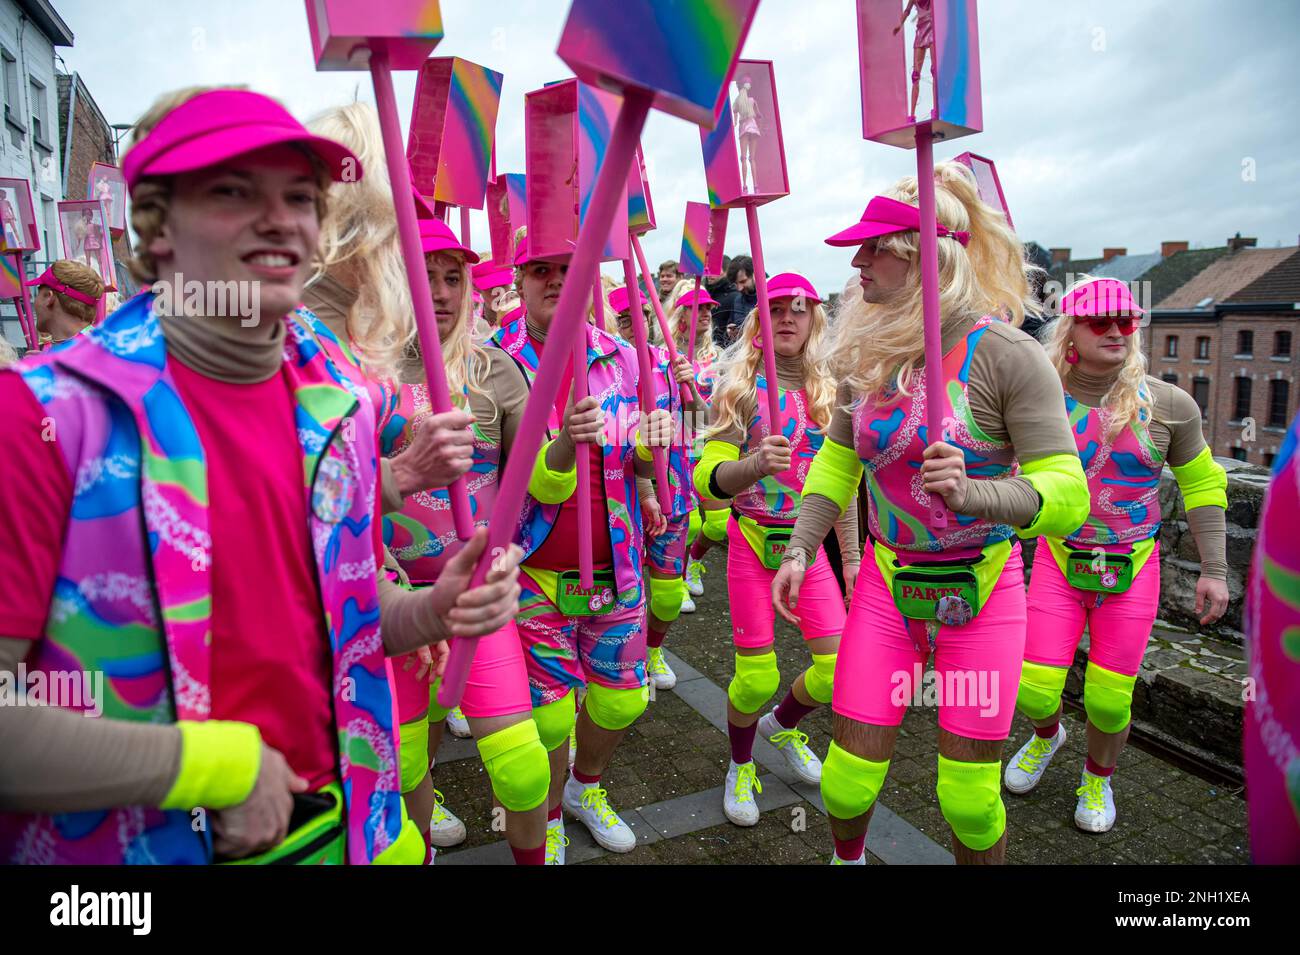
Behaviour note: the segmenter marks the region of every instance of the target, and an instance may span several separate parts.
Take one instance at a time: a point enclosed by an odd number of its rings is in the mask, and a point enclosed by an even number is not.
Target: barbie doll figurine
[[[893,30],[896,35],[905,24],[912,9],[915,8],[917,12],[916,30],[913,42],[913,69],[911,75],[911,105],[908,119],[914,123],[920,85],[921,70],[924,63],[927,49],[931,51],[931,69],[933,70],[934,29],[932,0],[908,0],[899,24]]]
[[[761,133],[758,121],[758,109],[756,101],[750,94],[752,83],[750,75],[743,75],[737,83],[738,90],[732,106],[735,125],[739,142],[742,182],[742,192],[757,192],[754,168],[755,143]],[[745,172],[748,168],[748,185],[745,185]]]
[[[106,220],[110,225],[114,221],[112,209],[113,201],[113,194],[112,187],[106,176],[101,175],[96,179],[95,190],[95,198],[102,202],[105,210]]]
[[[103,264],[101,260],[101,251],[103,243],[103,227],[98,223],[94,221],[93,210],[87,209],[82,212],[82,217],[77,223],[75,232],[81,241],[83,260],[102,278],[103,276]]]
[[[4,242],[7,248],[17,248],[22,245],[19,229],[18,217],[15,209],[9,198],[8,190],[0,190],[0,225],[3,229]]]

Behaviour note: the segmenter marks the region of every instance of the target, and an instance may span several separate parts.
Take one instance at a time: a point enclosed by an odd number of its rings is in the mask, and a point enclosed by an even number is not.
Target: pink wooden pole
[[[648,415],[655,407],[654,372],[649,351],[648,338],[635,268],[630,258],[622,260],[639,368],[639,402],[643,414]],[[665,516],[671,513],[666,454],[663,448],[654,446],[651,450],[654,464],[658,501]]]
[[[472,249],[471,240],[470,211],[468,207],[461,206],[460,211],[460,237],[462,245],[468,249]]]
[[[764,374],[767,381],[767,393],[769,417],[769,427],[772,434],[780,434],[779,398],[774,346],[774,338],[771,323],[767,281],[763,258],[762,246],[756,205],[746,204],[746,213],[757,294],[760,330],[763,341]]]
[[[585,445],[575,445],[578,502],[577,509],[579,566],[581,587],[588,590],[594,586],[592,550],[593,546],[592,509],[592,487],[589,460],[590,449]],[[572,400],[575,405],[590,395],[587,374],[587,336],[585,330],[580,328],[578,334],[574,336],[572,347]],[[593,306],[599,310],[602,298],[597,265],[595,282],[593,288]],[[576,274],[573,281],[580,280]]]
[[[941,318],[939,300],[939,283],[937,253],[937,229],[933,155],[933,138],[929,122],[916,125],[918,199],[920,222],[920,246],[922,274],[927,429],[930,443],[942,440],[942,399],[943,391]],[[947,510],[942,498],[936,493],[930,496],[930,526],[937,531],[947,528]]]
[[[547,421],[572,354],[568,344],[580,333],[590,289],[584,280],[598,265],[599,256],[618,204],[626,201],[626,178],[654,96],[646,90],[629,89],[622,103],[569,268],[576,280],[564,284],[548,334],[548,341],[559,346],[545,349],[517,434],[501,476],[495,508],[497,519],[490,521],[488,546],[471,581],[471,588],[482,584],[492,563],[511,542],[527,491],[527,484],[547,426]],[[438,697],[439,704],[450,708],[460,703],[478,638],[455,638],[452,642]]]
[[[648,269],[648,263],[638,236],[634,233],[629,233],[630,242],[648,289],[653,290],[650,295],[653,310],[667,349],[670,365],[676,361],[678,353],[674,339],[657,292],[657,277],[652,277]],[[680,386],[682,403],[687,405],[696,397],[693,383]],[[671,388],[674,380],[670,370],[669,385]]]
[[[371,50],[370,66],[393,198],[402,253],[412,294],[415,322],[421,349],[430,403],[435,413],[444,413],[452,410],[426,268],[420,241],[413,196],[407,185],[410,181],[410,171],[406,162],[387,51]],[[458,479],[448,488],[455,529],[458,537],[465,541],[473,535],[474,527],[467,490],[463,479]]]
[[[18,295],[14,300],[18,317],[30,350],[35,351],[39,349],[39,334],[34,313],[27,295],[27,287],[25,283],[25,270],[23,266],[21,253],[12,255],[15,266],[15,273],[18,278]]]
[[[694,364],[696,353],[698,316],[699,308],[698,295],[701,285],[701,278],[697,276],[694,283],[693,298],[688,339],[688,359]]]

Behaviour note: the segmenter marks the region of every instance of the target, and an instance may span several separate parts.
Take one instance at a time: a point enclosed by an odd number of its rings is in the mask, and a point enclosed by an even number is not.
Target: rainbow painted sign
[[[1013,223],[997,171],[993,160],[968,152],[955,156],[954,161],[966,165],[974,174],[980,198],[984,203],[1002,212],[1009,226],[1014,229]]]
[[[13,299],[23,297],[25,293],[22,283],[22,276],[19,263],[20,257],[16,255],[0,255],[0,299]]]
[[[901,13],[896,5],[875,0],[857,0],[863,138],[904,148],[915,148],[915,128],[918,122],[930,122],[936,138],[948,140],[982,131],[982,111],[976,0],[931,0],[927,21],[910,16],[904,30],[894,33]],[[910,116],[913,82],[910,76],[920,58],[923,66],[918,84],[917,117]]]
[[[317,70],[364,70],[368,68],[368,60],[361,50],[384,49],[388,54],[390,68],[394,70],[417,70],[444,36],[439,0],[372,0],[366,3],[355,0],[305,0]]]
[[[710,129],[759,4],[756,0],[574,0],[556,53],[584,83],[620,93],[631,86],[655,92],[654,107]]]
[[[707,203],[687,202],[683,232],[682,247],[678,267],[681,274],[701,277],[721,275],[728,214],[727,209],[711,209]]]
[[[426,198],[468,208],[483,208],[495,136],[495,129],[503,78],[502,74],[458,57],[426,59],[418,74],[407,146],[407,155],[416,187]]]
[[[657,227],[642,148],[638,144],[634,162],[629,171],[627,188],[628,202],[628,231],[641,236]]]
[[[487,184],[486,205],[492,250],[492,261],[502,265],[512,264],[514,256],[514,237],[516,230],[526,224],[526,176],[522,174],[501,174]]]
[[[551,84],[526,94],[525,117],[525,148],[527,175],[526,214],[529,255],[535,258],[566,259],[573,251],[593,193],[596,177],[606,151],[622,99],[572,79]],[[603,261],[622,260],[629,253],[627,205],[618,205],[600,255]]]

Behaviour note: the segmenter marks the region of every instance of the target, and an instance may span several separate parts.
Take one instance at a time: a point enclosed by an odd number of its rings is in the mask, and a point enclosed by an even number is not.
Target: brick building
[[[1150,360],[1150,374],[1183,387],[1201,408],[1206,436],[1214,454],[1269,466],[1298,403],[1295,376],[1295,335],[1300,316],[1300,248],[1254,249],[1252,240],[1235,237],[1209,264],[1156,303],[1149,326],[1142,330],[1143,343]]]

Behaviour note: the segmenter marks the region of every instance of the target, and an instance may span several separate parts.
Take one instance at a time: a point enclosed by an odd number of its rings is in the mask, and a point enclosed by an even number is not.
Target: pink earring
[[[1065,359],[1067,363],[1073,365],[1079,363],[1079,355],[1077,349],[1071,341],[1065,355]]]

